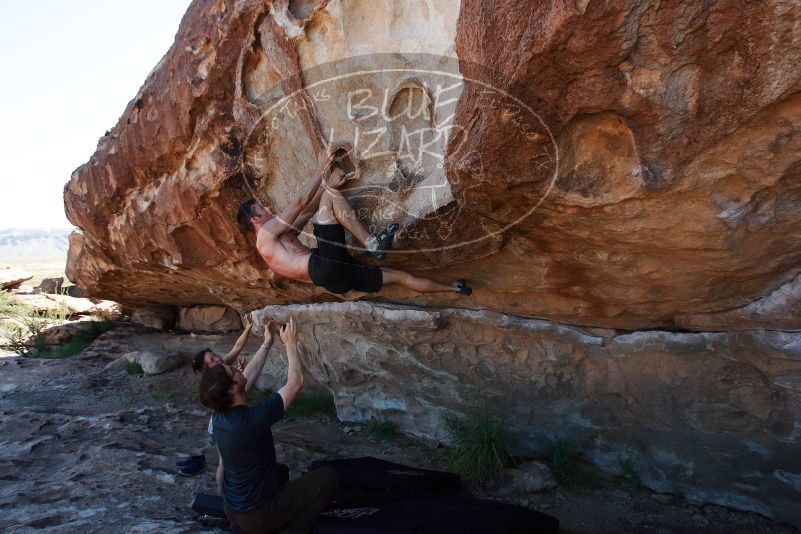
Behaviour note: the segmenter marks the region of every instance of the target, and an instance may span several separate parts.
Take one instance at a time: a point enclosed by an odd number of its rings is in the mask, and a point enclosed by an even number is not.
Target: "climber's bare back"
[[[308,271],[308,265],[311,254],[309,249],[301,243],[293,232],[285,232],[277,237],[263,227],[258,230],[256,246],[259,253],[270,268],[280,276],[307,283],[311,283]]]

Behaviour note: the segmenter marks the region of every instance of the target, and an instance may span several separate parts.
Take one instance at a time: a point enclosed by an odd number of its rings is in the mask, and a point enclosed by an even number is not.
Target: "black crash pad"
[[[313,530],[317,534],[418,533],[557,533],[559,524],[558,519],[520,506],[459,496],[431,497],[400,497],[389,500],[385,494],[379,494],[370,499],[368,494],[362,493],[364,500],[357,504],[334,504],[321,514]],[[191,506],[194,511],[204,516],[225,518],[222,498],[216,495],[196,494]]]
[[[559,523],[556,518],[519,506],[458,496],[445,497],[405,497],[392,501],[362,506],[332,507],[322,513],[313,530],[314,534],[419,533],[441,534],[446,533],[558,533]]]
[[[347,488],[396,494],[440,494],[457,492],[461,490],[461,477],[457,474],[446,472],[411,467],[371,457],[314,461],[311,465],[312,470],[324,467],[329,467],[335,470],[339,476],[340,485]]]
[[[221,496],[198,493],[196,493],[190,506],[192,510],[201,515],[226,519],[224,511],[223,500]]]

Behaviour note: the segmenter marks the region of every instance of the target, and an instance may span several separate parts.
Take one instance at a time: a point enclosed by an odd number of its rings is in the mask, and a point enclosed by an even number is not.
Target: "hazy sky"
[[[64,214],[62,190],[72,171],[90,157],[103,133],[114,125],[149,73],[172,44],[181,18],[190,0],[0,0],[0,228],[71,227]]]

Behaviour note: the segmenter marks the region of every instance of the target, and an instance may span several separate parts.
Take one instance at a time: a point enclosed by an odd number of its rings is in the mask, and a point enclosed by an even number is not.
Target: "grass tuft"
[[[576,469],[573,452],[568,441],[562,438],[558,438],[552,442],[551,452],[550,456],[554,474],[559,481],[566,482],[574,478]]]
[[[625,483],[630,486],[637,489],[644,489],[645,486],[643,485],[637,469],[636,463],[633,454],[629,454],[625,456],[622,455],[618,456],[618,465],[624,478]]]
[[[28,352],[29,348],[27,341],[28,337],[25,329],[17,324],[13,323],[5,323],[0,326],[0,335],[8,340],[2,347],[17,354],[22,355]]]
[[[86,327],[79,331],[65,344],[53,347],[40,347],[41,333],[37,338],[36,344],[39,357],[53,359],[57,359],[69,357],[83,352],[96,338],[113,328],[113,323],[107,320],[97,317],[93,317],[90,321],[85,322]]]
[[[449,469],[459,474],[467,480],[481,484],[489,482],[504,468],[515,463],[507,447],[507,435],[503,420],[489,414],[485,407],[472,412],[466,420],[460,420],[454,417],[446,418],[446,423],[452,443],[448,464]]]
[[[0,290],[0,315],[13,316],[11,317],[18,316],[24,308],[24,307],[15,296],[13,293],[5,290]]]
[[[397,425],[393,422],[388,420],[380,421],[372,419],[365,425],[365,430],[372,439],[379,441],[385,441],[393,439],[399,436]]]
[[[332,394],[328,392],[318,391],[310,391],[306,392],[301,392],[295,399],[287,412],[288,417],[306,418],[313,417],[324,416],[332,419],[336,417],[336,409]]]
[[[124,368],[127,374],[132,375],[140,375],[144,374],[142,366],[137,362],[132,362],[128,361]]]

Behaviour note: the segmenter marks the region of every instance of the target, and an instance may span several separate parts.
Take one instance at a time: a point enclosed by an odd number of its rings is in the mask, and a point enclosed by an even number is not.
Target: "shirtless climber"
[[[325,153],[320,157],[317,171],[304,185],[301,191],[278,216],[252,198],[243,203],[237,213],[238,224],[246,231],[256,231],[256,248],[271,269],[280,276],[323,287],[333,293],[345,293],[351,290],[376,293],[385,285],[397,284],[422,293],[455,292],[469,296],[473,291],[463,279],[446,284],[413,275],[405,271],[363,265],[347,253],[344,231],[346,227],[362,245],[377,258],[382,259],[391,245],[397,225],[393,225],[377,235],[371,235],[357,218],[355,212],[338,188],[345,184],[345,172],[336,166],[331,170],[332,154]],[[315,212],[317,213],[314,231],[318,246],[311,250],[301,243],[297,236]]]

